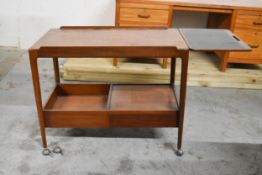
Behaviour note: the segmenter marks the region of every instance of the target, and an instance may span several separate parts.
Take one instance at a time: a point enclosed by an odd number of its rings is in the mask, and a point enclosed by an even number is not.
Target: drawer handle
[[[233,38],[237,40],[237,41],[241,41],[240,40],[237,36],[233,35]]]
[[[149,14],[138,14],[138,17],[141,18],[145,18],[146,19],[151,17],[151,15]]]
[[[253,22],[254,25],[262,25],[262,22]]]
[[[255,45],[250,44],[248,45],[252,48],[258,48],[259,46],[259,44]]]

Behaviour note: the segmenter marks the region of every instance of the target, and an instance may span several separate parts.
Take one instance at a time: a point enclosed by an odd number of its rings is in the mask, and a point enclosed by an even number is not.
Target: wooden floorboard
[[[114,67],[112,64],[112,59],[100,58],[88,59],[90,58],[72,59],[68,58],[63,66],[62,73],[63,80],[97,81],[101,81],[117,83],[165,83],[169,82],[169,68],[165,69],[161,68],[161,59],[147,59],[142,61],[138,59],[136,60],[120,59],[118,66]],[[219,67],[220,59],[213,54],[191,52],[190,55],[189,66],[188,85],[191,86],[218,87],[237,88],[262,89],[262,65],[229,64],[230,65],[226,72],[220,72]],[[179,84],[180,74],[180,61],[178,58],[177,68],[176,83]]]

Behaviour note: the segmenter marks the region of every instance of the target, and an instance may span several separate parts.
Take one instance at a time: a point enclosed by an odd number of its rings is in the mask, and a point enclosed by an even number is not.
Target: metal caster
[[[44,148],[42,152],[42,155],[47,156],[48,156],[52,153],[51,152],[48,148]]]
[[[183,153],[182,149],[177,149],[175,152],[177,156],[181,157],[182,155],[183,157],[184,151]]]
[[[53,153],[58,154],[59,154],[63,155],[63,151],[62,150],[59,146],[55,146],[53,150]]]

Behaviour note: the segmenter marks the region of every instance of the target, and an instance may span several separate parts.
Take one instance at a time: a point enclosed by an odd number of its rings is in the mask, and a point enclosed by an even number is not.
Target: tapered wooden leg
[[[228,64],[228,62],[227,58],[223,58],[221,63],[220,66],[220,70],[223,72],[225,72],[227,68]]]
[[[168,65],[168,58],[163,58],[162,67],[162,68],[166,69]]]
[[[117,58],[113,58],[113,66],[117,66],[118,63],[118,59]]]
[[[34,89],[35,98],[37,109],[39,122],[41,135],[42,139],[42,144],[44,148],[47,148],[46,136],[45,125],[45,121],[42,104],[41,92],[39,79],[39,75],[37,61],[37,57],[38,57],[36,52],[34,51],[29,51],[30,59],[30,64],[31,68],[33,85]]]
[[[56,57],[54,57],[53,60],[54,74],[54,76],[56,84],[59,84],[60,83],[60,79],[59,66],[58,58]]]
[[[178,139],[177,150],[177,154],[178,156],[182,156],[183,152],[181,148],[182,146],[183,127],[184,119],[185,106],[186,98],[187,79],[188,61],[188,51],[182,58],[181,78],[180,93],[179,111],[178,124],[179,125],[178,132]]]
[[[175,75],[176,63],[176,59],[177,58],[173,57],[172,56],[171,61],[170,76],[170,84],[173,85],[175,84]]]

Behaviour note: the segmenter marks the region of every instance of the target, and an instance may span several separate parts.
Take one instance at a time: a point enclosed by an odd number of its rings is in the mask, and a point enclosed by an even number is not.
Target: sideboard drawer
[[[120,13],[119,18],[119,26],[139,26],[139,27],[143,26],[162,27],[169,27],[169,13],[168,6],[151,6],[143,5],[142,3],[141,8],[138,8],[133,6],[127,7],[122,5],[120,8],[119,13]]]
[[[241,11],[237,16],[236,19],[235,28],[238,29],[257,30],[262,31],[262,13],[245,11]]]

